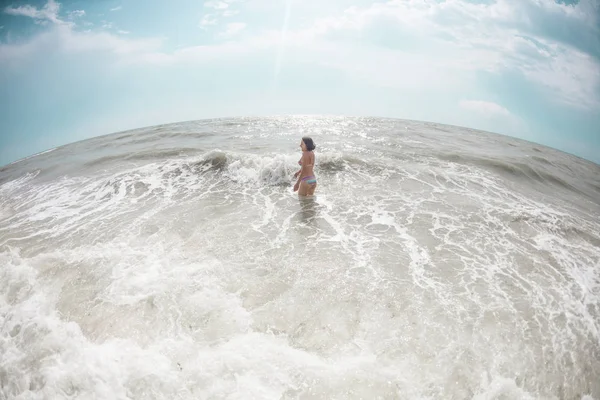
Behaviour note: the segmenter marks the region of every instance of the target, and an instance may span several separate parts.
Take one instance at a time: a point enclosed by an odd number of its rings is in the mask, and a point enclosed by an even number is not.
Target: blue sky
[[[545,144],[600,163],[600,0],[392,0],[388,1],[306,0],[218,0],[198,1],[130,0],[1,1],[0,20],[0,165],[65,143],[122,130],[163,123],[223,116],[294,114],[373,115],[440,122],[488,130]]]

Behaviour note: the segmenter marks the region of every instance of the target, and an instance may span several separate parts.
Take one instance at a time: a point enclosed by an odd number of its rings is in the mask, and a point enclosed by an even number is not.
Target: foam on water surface
[[[76,144],[72,170],[52,178],[44,174],[53,154],[68,155],[69,146],[49,153],[35,166],[36,157],[4,168],[0,181],[0,392],[4,398],[210,399],[215,398],[308,399],[353,398],[592,399],[600,396],[600,205],[592,199],[598,167],[536,147],[534,163],[525,169],[526,143],[508,146],[512,139],[413,122],[370,119],[272,118],[196,122],[119,134]],[[316,172],[319,184],[316,198],[300,199],[290,190],[298,161],[297,138],[310,133],[318,144]],[[110,147],[125,155],[129,146],[137,152],[126,161],[105,152]],[[511,154],[490,161],[485,154]],[[582,179],[575,181],[568,170],[577,170]],[[517,167],[497,167],[518,159]],[[168,149],[155,148],[168,137]]]

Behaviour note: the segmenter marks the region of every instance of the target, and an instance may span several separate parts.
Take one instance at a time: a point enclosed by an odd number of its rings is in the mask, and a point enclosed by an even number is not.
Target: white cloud
[[[161,54],[156,52],[161,48],[163,40],[159,38],[141,39],[125,39],[106,32],[74,31],[71,26],[57,25],[51,29],[34,37],[28,42],[15,44],[0,43],[0,64],[5,63],[19,68],[20,62],[26,62],[33,56],[43,51],[48,52],[58,52],[66,54],[107,52],[118,56],[117,60],[128,62],[150,62],[155,63],[159,61]]]
[[[533,138],[529,125],[526,121],[522,119],[503,106],[494,102],[482,100],[463,100],[458,103],[459,109],[455,116],[451,117],[455,120],[457,125],[471,126],[480,129],[498,132],[502,132],[523,137]]]
[[[126,35],[130,33],[129,31],[123,30],[118,30],[119,35],[120,34],[124,34]]]
[[[380,50],[377,54],[387,54],[391,48],[399,59],[405,48],[411,48],[405,56],[428,58],[430,63],[464,71],[485,71],[493,73],[518,72],[531,81],[544,87],[557,101],[575,107],[594,110],[600,108],[600,64],[597,59],[586,53],[581,43],[586,43],[600,55],[600,28],[596,16],[600,10],[594,0],[582,0],[574,6],[563,5],[550,0],[497,0],[491,3],[473,3],[462,0],[448,0],[441,2],[422,0],[391,0],[386,2],[378,2],[364,8],[351,7],[339,16],[318,19],[308,28],[285,34],[288,42],[305,43],[305,47],[325,41],[354,45],[358,40]],[[356,55],[356,65],[350,65],[350,69],[358,69],[372,61]],[[554,33],[570,30],[578,36],[559,38]],[[555,22],[553,27],[544,28],[548,21]],[[390,70],[389,79],[396,79]],[[595,12],[591,12],[595,3]]]
[[[204,7],[207,8],[212,9],[212,11],[204,16],[201,20],[199,25],[201,28],[206,30],[210,26],[214,26],[219,24],[222,18],[227,18],[239,14],[239,10],[233,9],[231,6],[237,2],[233,0],[209,0],[204,3]]]
[[[234,23],[228,23],[224,32],[221,33],[221,36],[228,37],[235,36],[246,28],[246,23],[236,22]]]
[[[484,115],[485,116],[497,116],[508,117],[512,115],[509,110],[498,104],[493,102],[477,100],[464,100],[459,103],[460,107],[464,109],[469,111],[473,111]]]
[[[228,17],[236,15],[240,12],[236,10],[226,9],[228,10],[224,10],[222,14],[223,17]]]
[[[110,9],[111,12],[118,11],[122,9],[122,6],[118,6]]]
[[[204,29],[205,29],[209,26],[213,26],[217,24],[217,20],[214,16],[213,14],[206,14],[201,20],[199,24],[200,27]]]
[[[85,16],[85,11],[83,10],[74,10],[69,13],[69,18],[72,19],[80,17]]]
[[[10,6],[4,10],[8,15],[25,16],[42,21],[51,21],[55,23],[45,31],[35,35],[23,42],[16,42],[8,40],[0,44],[0,65],[6,65],[18,68],[41,53],[61,53],[65,54],[106,52],[117,56],[111,61],[125,63],[163,63],[170,58],[159,51],[164,41],[162,38],[134,39],[126,39],[110,33],[87,30],[83,31],[76,29],[74,23],[66,23],[59,18],[59,4],[50,0],[42,9],[27,5],[15,8]],[[111,22],[103,21],[101,27],[105,29],[112,29],[115,25]],[[119,29],[118,34],[125,35],[130,32]],[[94,25],[88,21],[82,24],[88,26]],[[83,10],[74,14],[75,15],[83,15]]]
[[[204,7],[208,8],[212,8],[218,10],[223,10],[228,8],[229,4],[223,1],[213,0],[211,0],[204,3]]]
[[[283,37],[280,30],[265,31],[255,36],[245,35],[234,43],[187,47],[170,53],[160,52],[160,40],[130,41],[114,36],[104,37],[111,43],[101,47],[127,57],[125,49],[135,49],[135,62],[164,63],[187,62],[202,62],[203,57],[221,57],[258,51],[265,48],[286,47],[285,56],[296,61],[327,66],[379,86],[399,88],[435,87],[447,92],[474,84],[479,70],[493,73],[516,72],[545,89],[555,101],[586,109],[600,109],[600,65],[597,59],[570,44],[552,39],[537,32],[531,21],[540,14],[575,22],[592,33],[598,31],[598,25],[589,9],[592,0],[582,0],[575,6],[565,6],[550,0],[497,0],[493,3],[472,3],[461,0],[438,2],[427,0],[391,0],[364,7],[350,7],[340,15],[315,20],[305,28],[287,31]],[[77,48],[83,50],[83,43],[98,48],[100,35],[69,30],[69,34],[49,36],[69,43],[47,44],[59,48]],[[199,26],[204,29],[217,25],[222,17],[233,15],[235,11],[224,1],[207,1],[204,6],[215,9],[199,21]],[[58,4],[51,0],[42,10],[27,6],[5,9],[8,13],[58,21]],[[35,44],[26,43],[19,46],[0,45],[0,58],[6,58],[6,54],[27,54]],[[243,22],[227,23],[220,37],[232,38],[247,27]],[[115,28],[111,23],[104,21],[103,28]],[[41,38],[32,42],[43,43]]]
[[[162,39],[122,39],[117,36],[107,33],[98,32],[89,34],[82,34],[69,30],[61,33],[61,38],[62,50],[70,52],[101,51],[106,51],[117,54],[126,55],[136,55],[155,51],[161,47],[162,43]]]
[[[38,22],[44,22],[48,21],[52,22],[56,24],[63,24],[64,22],[58,18],[58,14],[60,5],[53,0],[49,0],[43,8],[39,9],[30,5],[19,6],[15,8],[10,6],[5,8],[5,13],[10,15],[19,16],[23,16],[35,19]]]

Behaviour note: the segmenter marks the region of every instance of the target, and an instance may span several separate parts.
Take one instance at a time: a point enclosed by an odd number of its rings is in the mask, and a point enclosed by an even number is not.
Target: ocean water
[[[462,128],[420,122],[369,118],[317,117],[284,117],[208,120],[152,127],[76,142],[0,168],[0,399],[600,399],[600,166],[536,144]],[[301,200],[292,190],[302,135],[310,135],[316,142],[317,197]]]

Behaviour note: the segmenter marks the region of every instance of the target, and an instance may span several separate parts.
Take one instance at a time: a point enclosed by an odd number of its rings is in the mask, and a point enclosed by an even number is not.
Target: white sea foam
[[[262,154],[250,154],[248,150],[213,150],[197,155],[147,161],[142,164],[40,180],[37,172],[25,171],[0,186],[0,398],[190,399],[195,398],[349,398],[594,399],[600,394],[600,249],[599,209],[547,201],[547,197],[481,167],[436,158],[430,154],[440,150],[426,136],[401,142],[404,158],[369,147],[370,140],[391,146],[403,137],[376,135],[377,122],[344,124],[334,136],[365,151],[340,150],[333,141],[317,152],[317,197],[299,200],[291,189],[299,155],[266,146]],[[272,130],[285,125],[278,118],[268,123],[245,121],[255,145],[282,136]],[[290,131],[315,129],[314,121],[290,119]],[[342,130],[364,129],[344,137]],[[424,147],[427,154],[415,156]]]

